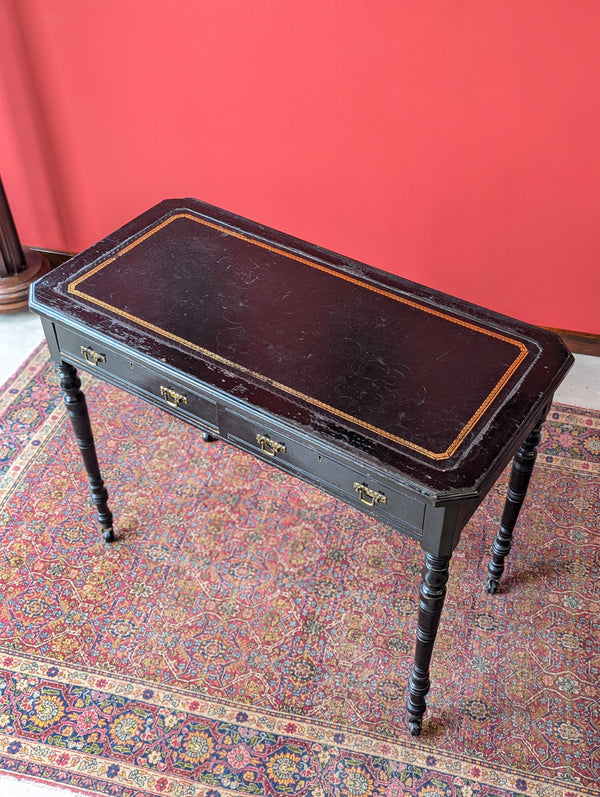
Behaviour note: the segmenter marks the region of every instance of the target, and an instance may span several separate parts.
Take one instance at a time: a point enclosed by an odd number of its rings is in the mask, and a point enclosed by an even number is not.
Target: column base
[[[28,304],[29,285],[49,271],[50,265],[47,259],[37,251],[25,250],[26,266],[23,271],[11,276],[0,278],[0,313],[7,313],[25,309]]]

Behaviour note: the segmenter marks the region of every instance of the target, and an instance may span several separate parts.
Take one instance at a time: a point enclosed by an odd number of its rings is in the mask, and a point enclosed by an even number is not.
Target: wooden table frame
[[[30,294],[30,308],[40,314],[105,540],[114,540],[113,519],[100,470],[88,410],[76,369],[82,368],[153,403],[201,429],[206,440],[218,437],[320,488],[420,542],[425,558],[420,588],[414,664],[408,686],[407,710],[410,733],[420,734],[430,683],[430,664],[443,607],[451,557],[466,523],[510,460],[514,459],[507,497],[488,572],[487,590],[496,593],[535,461],[542,426],[554,392],[573,361],[558,336],[361,264],[196,200],[170,200],[160,204],[35,283]],[[444,359],[449,372],[435,370]]]

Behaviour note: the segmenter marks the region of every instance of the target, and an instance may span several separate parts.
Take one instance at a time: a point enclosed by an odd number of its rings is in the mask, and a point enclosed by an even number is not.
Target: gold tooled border
[[[189,213],[177,213],[158,224],[122,249],[115,255],[101,262],[88,272],[69,283],[68,292],[141,325],[218,362],[254,377],[272,386],[330,412],[341,418],[434,460],[449,459],[455,452],[504,387],[528,354],[525,344],[496,332],[454,317],[362,281],[318,263]],[[513,345],[518,349],[519,353],[494,387],[445,452],[434,452],[363,421],[338,409],[214,353],[196,344],[85,293],[77,286],[174,221],[181,218],[188,219],[307,265],[417,309]]]

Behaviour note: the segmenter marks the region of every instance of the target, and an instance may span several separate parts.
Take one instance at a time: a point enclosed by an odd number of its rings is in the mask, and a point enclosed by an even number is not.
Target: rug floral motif
[[[353,509],[223,443],[203,444],[197,431],[137,399],[86,376],[83,380],[117,529],[117,542],[106,546],[95,523],[77,450],[46,350],[42,346],[4,389],[0,397],[0,526],[2,530],[0,632],[0,770],[95,795],[205,797],[233,795],[313,795],[317,797],[575,797],[600,794],[600,532],[600,414],[554,404],[546,424],[538,461],[499,595],[484,592],[486,565],[506,490],[506,473],[469,523],[452,561],[448,595],[432,664],[432,688],[422,736],[414,741],[405,729],[404,690],[410,671],[422,557],[418,545]]]

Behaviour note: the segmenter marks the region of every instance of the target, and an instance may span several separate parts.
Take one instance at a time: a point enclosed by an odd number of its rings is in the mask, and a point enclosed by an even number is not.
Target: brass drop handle
[[[175,408],[178,408],[181,403],[186,404],[188,403],[188,399],[185,395],[181,394],[170,388],[161,385],[160,388],[161,397],[166,401],[166,403]]]
[[[263,452],[272,457],[276,457],[278,453],[286,453],[286,448],[285,444],[275,441],[268,437],[268,435],[257,434],[256,438]]]
[[[368,506],[372,507],[379,503],[387,504],[387,497],[382,493],[376,491],[363,484],[355,482],[352,486],[357,493],[360,501]]]
[[[105,355],[96,352],[90,347],[83,346],[80,346],[81,353],[86,362],[96,367],[97,367],[99,363],[106,363],[106,359]]]

